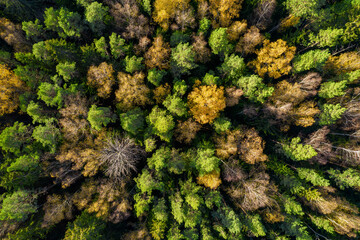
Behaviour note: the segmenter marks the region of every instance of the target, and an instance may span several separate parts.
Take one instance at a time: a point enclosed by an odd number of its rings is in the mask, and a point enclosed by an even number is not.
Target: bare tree
[[[276,0],[263,0],[261,1],[260,1],[256,9],[254,9],[253,15],[251,20],[251,24],[254,25],[261,30],[264,30],[271,24],[272,20],[271,18],[276,7]]]
[[[136,145],[134,141],[128,137],[121,139],[119,137],[115,137],[108,140],[106,146],[101,152],[100,157],[100,161],[106,165],[106,175],[113,179],[118,181],[132,172],[130,171],[136,171],[136,165],[138,161],[144,157],[145,153],[143,149]]]

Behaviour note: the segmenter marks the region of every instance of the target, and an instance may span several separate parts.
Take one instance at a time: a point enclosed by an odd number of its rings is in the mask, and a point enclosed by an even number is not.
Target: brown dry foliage
[[[225,160],[232,156],[237,154],[238,150],[238,140],[241,133],[239,130],[232,130],[234,131],[229,131],[219,136],[217,134],[214,138],[215,143],[216,155],[220,158]]]
[[[226,190],[230,197],[232,198],[235,205],[245,211],[254,211],[258,209],[273,205],[275,201],[269,196],[277,189],[269,182],[270,176],[266,173],[261,171],[254,173],[250,173],[250,178],[245,180],[241,180],[241,184],[234,184],[227,188]]]
[[[246,54],[249,54],[255,52],[255,47],[259,45],[263,42],[264,38],[260,31],[257,27],[253,26],[251,26],[246,32],[242,38],[241,38],[236,46],[236,49],[234,49],[238,52],[242,52]]]
[[[335,157],[335,154],[332,148],[332,146],[331,142],[327,139],[327,136],[330,132],[330,130],[326,125],[318,130],[311,134],[310,134],[308,138],[304,140],[304,144],[310,145],[315,149],[318,154],[310,160],[324,165],[324,164],[328,163],[328,161]]]
[[[0,36],[6,43],[14,48],[15,52],[30,52],[32,48],[30,43],[26,41],[25,37],[23,33],[21,25],[16,25],[9,20],[5,18],[0,18]]]
[[[327,61],[325,65],[324,70],[331,72],[333,72],[338,75],[339,74],[346,73],[360,69],[360,54],[357,52],[346,52],[344,53],[343,53],[338,56],[330,56]]]
[[[84,136],[89,125],[88,121],[86,120],[88,111],[88,103],[86,98],[77,93],[76,95],[68,95],[64,98],[65,108],[60,109],[59,111],[61,115],[59,122],[63,136],[67,141],[75,141],[80,138]]]
[[[149,23],[149,19],[142,14],[141,13],[138,4],[137,0],[119,0],[115,3],[110,3],[110,11],[109,9],[110,14],[114,19],[114,26],[117,31],[120,32],[125,39],[140,39],[144,37],[149,36],[152,31],[152,29]]]
[[[243,94],[243,92],[242,90],[235,87],[230,87],[225,89],[226,95],[225,93],[226,99],[226,106],[229,107],[230,107],[234,106],[238,104],[240,99]]]
[[[177,126],[174,132],[175,138],[178,142],[184,143],[186,144],[190,144],[192,140],[196,137],[196,133],[201,129],[201,125],[193,120],[193,119],[190,118],[185,121],[178,121],[178,122]]]
[[[207,43],[204,36],[202,35],[198,36],[194,35],[196,36],[193,36],[193,41],[192,45],[193,49],[193,52],[195,52],[195,62],[205,63],[209,61],[210,61],[211,53],[211,52],[210,48],[207,47]]]
[[[141,72],[137,72],[133,75],[121,72],[118,73],[119,89],[115,93],[118,108],[123,111],[127,111],[138,106],[144,106],[151,103],[149,96],[150,90],[144,82],[145,74]]]

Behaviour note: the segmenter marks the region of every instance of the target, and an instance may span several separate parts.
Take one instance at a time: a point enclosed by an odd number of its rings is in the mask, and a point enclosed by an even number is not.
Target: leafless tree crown
[[[105,173],[111,178],[115,180],[120,180],[124,177],[129,175],[132,171],[136,171],[136,165],[139,160],[143,157],[145,153],[143,149],[136,145],[134,141],[127,137],[125,138],[115,137],[108,140],[100,155],[100,160],[106,165],[106,169]]]

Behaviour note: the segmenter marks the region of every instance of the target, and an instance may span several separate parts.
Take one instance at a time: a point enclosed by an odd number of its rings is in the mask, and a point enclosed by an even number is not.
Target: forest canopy
[[[359,239],[360,235],[360,28],[360,2],[356,0],[0,0],[0,238],[11,240],[43,239],[50,240],[162,240],[268,239],[272,240]]]

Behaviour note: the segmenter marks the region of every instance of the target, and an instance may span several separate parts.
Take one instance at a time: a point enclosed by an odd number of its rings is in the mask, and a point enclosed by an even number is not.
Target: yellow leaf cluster
[[[161,85],[155,89],[153,90],[153,94],[154,94],[153,98],[156,102],[158,104],[162,103],[166,98],[167,96],[171,94],[171,87],[168,83],[164,83],[166,84]]]
[[[232,156],[237,154],[238,150],[238,139],[241,133],[239,130],[232,130],[234,131],[229,131],[219,136],[216,135],[214,138],[216,150],[216,154],[219,158],[224,159],[224,160],[229,158]]]
[[[214,170],[213,171],[202,176],[197,177],[197,183],[204,186],[209,188],[212,189],[216,189],[221,183],[220,175],[220,171]]]
[[[360,54],[356,52],[347,52],[337,56],[330,56],[327,61],[325,65],[325,69],[328,71],[334,71],[336,75],[337,74],[347,73],[353,71],[360,69]]]
[[[113,84],[114,86],[115,80],[113,75],[114,71],[112,65],[105,62],[104,62],[97,66],[91,66],[88,71],[87,78],[88,85],[97,89],[97,93],[99,97],[106,98],[110,96],[112,89]]]
[[[171,49],[169,43],[165,43],[162,36],[161,35],[155,38],[154,39],[153,44],[145,54],[145,62],[146,66],[150,69],[152,68],[167,69],[170,67],[169,62],[171,53]]]
[[[243,21],[236,21],[232,23],[230,27],[227,28],[228,39],[231,41],[235,41],[239,40],[240,36],[245,33],[247,27],[247,23],[246,20],[241,20]]]
[[[151,102],[149,97],[150,89],[145,85],[144,80],[145,76],[143,72],[138,72],[133,75],[127,74],[128,73],[118,72],[119,89],[115,93],[116,99],[118,103],[118,108],[123,111],[127,111],[137,106],[143,106]]]
[[[226,108],[226,100],[224,94],[224,89],[222,86],[218,88],[215,84],[211,86],[202,86],[194,88],[192,92],[188,96],[188,103],[190,110],[190,112],[193,116],[196,121],[202,124],[212,123],[215,118],[219,116],[219,112]]]
[[[307,101],[309,102],[304,102],[300,104],[297,108],[293,109],[292,114],[291,114],[294,119],[294,121],[295,125],[305,127],[311,126],[314,124],[315,120],[314,118],[316,114],[320,113],[320,110],[316,107],[316,102],[312,101]]]
[[[251,66],[255,67],[256,72],[263,78],[267,73],[271,77],[275,79],[287,74],[290,72],[291,68],[290,61],[294,58],[296,47],[291,47],[287,46],[286,42],[279,38],[276,42],[271,42],[267,39],[263,41],[264,47],[255,53],[257,53],[257,59],[249,63]]]
[[[261,162],[268,160],[268,157],[263,152],[265,145],[265,141],[259,136],[257,131],[253,128],[252,128],[245,131],[243,136],[241,137],[241,141],[239,146],[238,148],[238,152],[242,160],[249,164],[253,164]]]
[[[294,26],[299,23],[300,19],[300,17],[292,16],[294,15],[289,15],[289,16],[282,20],[280,23],[279,31],[281,32],[290,27]]]
[[[169,28],[170,20],[175,17],[174,16],[176,10],[184,10],[188,8],[190,0],[170,0],[172,1],[164,0],[155,0],[154,5],[154,10],[153,17],[154,21],[158,23],[165,31]]]
[[[242,7],[242,4],[243,0],[211,0],[209,1],[210,5],[210,12],[213,16],[213,23],[212,21],[213,28],[223,27],[227,27],[231,24],[233,19],[239,17],[240,11]]]
[[[26,87],[24,83],[19,79],[19,77],[14,74],[6,65],[0,64],[0,116],[1,116],[5,114],[9,114],[13,112],[18,108],[19,104],[19,95],[25,91]]]

